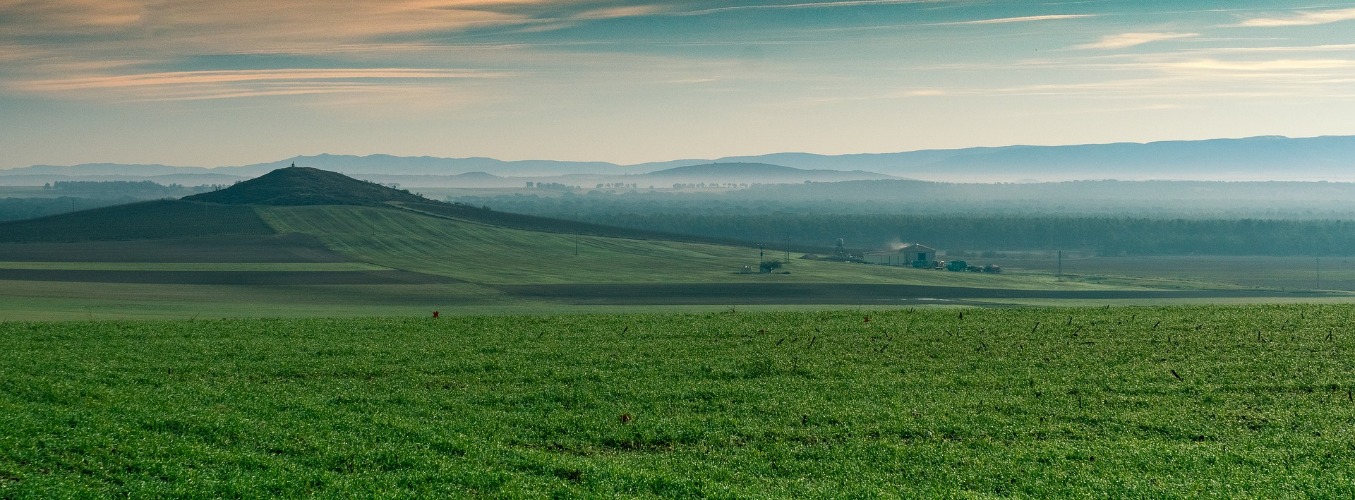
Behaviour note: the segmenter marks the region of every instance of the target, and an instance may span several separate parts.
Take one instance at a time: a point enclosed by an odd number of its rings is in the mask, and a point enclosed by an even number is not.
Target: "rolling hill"
[[[266,235],[277,233],[249,206],[225,206],[178,200],[157,200],[87,210],[26,220],[0,222],[0,243],[17,243],[146,240],[217,236]]]
[[[131,315],[194,316],[204,311],[226,315],[375,314],[443,309],[482,312],[486,307],[535,308],[579,305],[726,304],[869,304],[954,303],[974,300],[1188,298],[1270,296],[1267,290],[1201,290],[1208,285],[1122,280],[1113,285],[1054,279],[1053,275],[952,273],[794,259],[779,274],[745,273],[763,259],[789,258],[791,250],[769,246],[764,249],[690,237],[504,213],[477,207],[431,201],[403,191],[315,169],[290,167],[225,189],[177,200],[160,200],[0,224],[0,320],[11,314],[49,318],[52,311],[93,310],[129,311]]]
[[[407,192],[368,182],[357,180],[337,173],[306,167],[292,167],[275,170],[257,178],[242,182],[226,189],[184,197],[185,201],[240,205],[378,205],[389,202],[420,202],[426,199]]]
[[[744,242],[601,225],[546,217],[508,213],[457,203],[446,203],[425,198],[406,191],[352,178],[341,174],[308,167],[289,167],[276,170],[263,176],[216,191],[184,197],[180,203],[203,203],[216,205],[263,207],[270,206],[356,206],[398,208],[424,216],[454,220],[503,228],[549,233],[647,240],[661,240],[716,244],[739,244]],[[146,219],[140,216],[129,214],[129,219]],[[108,213],[116,213],[121,209],[110,208]]]

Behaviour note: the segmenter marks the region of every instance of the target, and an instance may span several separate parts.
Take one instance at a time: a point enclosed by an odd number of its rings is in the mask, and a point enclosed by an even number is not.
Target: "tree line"
[[[758,243],[780,243],[789,239],[794,247],[826,247],[842,237],[850,248],[865,250],[885,249],[891,242],[915,242],[949,251],[979,252],[1009,250],[1081,250],[1109,256],[1124,255],[1270,255],[1274,256],[1355,255],[1355,221],[1341,220],[1210,219],[1165,219],[1118,217],[1052,217],[918,216],[891,214],[793,214],[723,215],[667,213],[655,214],[592,214],[584,218],[589,222]]]

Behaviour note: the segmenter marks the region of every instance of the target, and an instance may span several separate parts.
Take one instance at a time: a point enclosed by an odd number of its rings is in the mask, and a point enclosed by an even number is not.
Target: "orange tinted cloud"
[[[306,69],[168,72],[126,75],[103,76],[27,82],[19,87],[26,90],[41,90],[54,91],[155,86],[176,86],[180,85],[278,81],[376,79],[483,78],[502,77],[506,74],[467,71],[395,68],[376,69]]]
[[[392,34],[461,29],[476,26],[530,22],[529,17],[511,12],[515,8],[536,3],[528,0],[398,0],[391,1],[323,0],[235,0],[227,2],[173,0],[169,1],[131,0],[45,0],[38,2],[9,1],[0,5],[0,29],[12,36],[41,35],[51,37],[97,35],[114,38],[104,43],[153,45],[159,47],[210,47],[220,51],[255,51],[274,47],[282,50],[316,44],[339,43]]]
[[[1198,37],[1199,33],[1125,33],[1121,34],[1103,36],[1099,41],[1077,46],[1077,48],[1090,49],[1122,49],[1159,41],[1187,38]]]
[[[29,93],[61,95],[71,97],[113,97],[119,100],[145,101],[150,100],[197,100],[273,96],[380,92],[391,89],[408,89],[412,82],[464,79],[502,78],[510,75],[505,73],[459,70],[440,70],[401,68],[340,69],[305,69],[165,72],[118,75],[107,75],[22,81],[9,85],[12,90]]]

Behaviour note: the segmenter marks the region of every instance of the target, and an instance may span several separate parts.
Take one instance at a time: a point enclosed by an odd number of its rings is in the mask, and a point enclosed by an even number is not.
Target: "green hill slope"
[[[316,206],[312,207],[258,207],[261,214],[278,232],[308,234],[324,242],[326,246],[357,261],[391,268],[449,277],[468,282],[495,285],[523,284],[598,283],[901,283],[963,287],[1029,289],[1096,289],[1104,287],[1072,282],[1056,282],[1053,277],[936,272],[881,266],[857,265],[794,259],[783,268],[790,274],[739,274],[744,265],[756,270],[760,256],[757,248],[674,241],[633,239],[522,230],[436,217],[391,207]],[[782,251],[767,249],[766,259],[785,259]]]
[[[541,232],[587,235],[615,238],[638,239],[740,246],[749,246],[748,242],[678,233],[655,231],[584,222],[490,210],[459,203],[448,203],[425,200],[418,202],[394,202],[389,204],[424,214],[499,227]]]
[[[425,202],[429,200],[410,193],[369,182],[354,179],[337,173],[303,167],[291,167],[276,170],[257,178],[242,182],[222,190],[185,197],[183,200],[238,205],[378,205],[392,201],[415,202]]]
[[[446,203],[428,199],[400,190],[348,177],[338,173],[303,167],[291,167],[277,170],[255,179],[243,182],[222,190],[185,197],[184,201],[236,205],[277,206],[307,206],[330,205],[363,206],[398,206],[419,213],[500,227],[536,231],[627,238],[656,239],[710,243],[735,243],[727,240],[625,228],[578,222],[546,217],[507,213],[456,203]]]
[[[129,299],[148,309],[163,309],[166,301],[182,299],[183,311],[211,304],[209,310],[252,311],[261,303],[278,311],[281,304],[376,304],[416,307],[559,303],[629,303],[639,295],[647,304],[724,303],[850,303],[857,296],[895,304],[904,297],[989,297],[994,295],[955,290],[1117,290],[1146,288],[1132,281],[1108,285],[1057,280],[1049,274],[1004,274],[952,273],[792,259],[776,274],[755,273],[761,258],[785,260],[799,253],[687,240],[679,236],[511,214],[428,200],[404,192],[312,169],[285,169],[253,181],[184,200],[141,203],[0,225],[0,285],[18,303],[15,310],[38,311],[90,303],[92,290],[100,290],[98,306],[123,311]],[[927,286],[927,290],[833,288],[824,284]],[[227,295],[237,297],[235,310],[216,305]],[[129,284],[141,284],[139,298],[129,298]],[[187,287],[213,286],[213,292],[189,292]],[[97,288],[99,282],[119,285]]]
[[[174,200],[159,200],[82,211],[33,219],[0,223],[0,243],[59,242],[166,239],[210,236],[275,234],[274,230],[260,218],[253,207],[238,205],[215,205]]]
[[[743,265],[757,265],[757,253],[742,248],[661,241],[639,240],[523,230],[431,216],[395,208],[326,206],[322,207],[260,207],[261,214],[279,231],[312,234],[332,249],[358,260],[388,267],[445,276],[481,283],[527,283],[614,282],[688,280],[730,275]]]

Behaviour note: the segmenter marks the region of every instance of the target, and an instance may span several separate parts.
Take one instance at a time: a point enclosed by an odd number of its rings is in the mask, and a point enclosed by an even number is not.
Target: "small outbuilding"
[[[904,244],[898,251],[882,251],[868,252],[864,254],[864,262],[875,264],[899,266],[928,266],[936,260],[936,250],[922,244]]]

